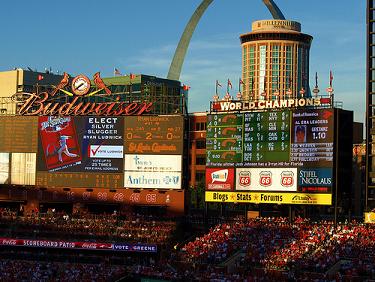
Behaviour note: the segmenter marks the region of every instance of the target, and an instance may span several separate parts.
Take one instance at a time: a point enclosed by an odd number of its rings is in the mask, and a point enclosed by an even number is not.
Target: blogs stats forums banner
[[[44,117],[39,117],[38,129],[39,131],[39,154],[38,171],[61,172],[97,172],[102,173],[111,172],[115,173],[123,171],[123,135],[124,119],[119,117],[82,117],[78,118],[68,117]]]
[[[253,203],[258,204],[262,203],[273,204],[293,204],[316,205],[332,205],[332,194],[323,194],[301,193],[294,193],[282,192],[278,193],[266,192],[221,192],[205,191],[205,198],[206,202],[249,203]]]

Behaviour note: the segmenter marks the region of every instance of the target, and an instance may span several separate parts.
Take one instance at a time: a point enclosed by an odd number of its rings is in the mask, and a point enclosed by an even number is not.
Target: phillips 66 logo
[[[250,185],[251,183],[251,175],[250,171],[241,171],[239,174],[239,185],[245,187]]]
[[[267,187],[272,185],[272,175],[271,171],[263,171],[258,175],[260,175],[259,184],[264,187]]]
[[[293,176],[294,176],[293,172],[291,171],[283,171],[281,174],[281,185],[284,187],[289,187],[293,186],[294,182]]]

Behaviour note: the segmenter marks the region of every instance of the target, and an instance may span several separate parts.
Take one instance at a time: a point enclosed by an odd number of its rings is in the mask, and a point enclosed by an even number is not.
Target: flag
[[[332,87],[333,75],[331,70],[330,72],[330,85],[329,83],[330,87]]]
[[[231,90],[232,88],[232,84],[230,80],[228,78],[228,89],[230,87]]]
[[[129,78],[130,76],[130,80],[134,79],[136,76],[135,74],[130,73]]]
[[[121,72],[116,68],[114,68],[114,75],[116,76],[119,75],[117,76],[122,76]]]
[[[216,82],[216,86],[221,87],[223,86],[218,82],[218,81],[217,79]]]
[[[240,78],[239,81],[240,84],[244,84],[243,80]]]
[[[40,81],[44,79],[44,76],[39,74],[37,79],[39,80],[37,81]]]

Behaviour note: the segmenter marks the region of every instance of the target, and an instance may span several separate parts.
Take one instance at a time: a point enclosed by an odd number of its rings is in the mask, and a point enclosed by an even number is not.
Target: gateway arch
[[[167,77],[168,79],[175,80],[179,80],[183,63],[184,61],[189,44],[194,31],[200,19],[213,0],[203,0],[194,12],[184,30],[177,47],[172,60]],[[285,18],[281,11],[278,7],[273,0],[263,0],[263,2],[267,7],[272,15],[274,19],[285,20]]]

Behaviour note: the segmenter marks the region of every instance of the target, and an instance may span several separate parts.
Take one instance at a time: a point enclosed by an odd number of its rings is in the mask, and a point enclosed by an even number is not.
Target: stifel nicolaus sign
[[[94,87],[95,91],[89,92],[92,89],[90,80],[85,75],[80,75],[74,78],[71,83],[71,92],[65,89],[69,83],[69,75],[65,73],[62,79],[58,85],[53,87],[53,91],[49,92],[45,91],[40,93],[17,93],[27,97],[19,109],[17,115],[34,116],[34,115],[45,116],[81,116],[92,115],[109,116],[132,115],[140,115],[151,111],[153,103],[151,102],[126,102],[120,101],[120,96],[117,96],[112,102],[101,103],[82,101],[84,96],[85,97],[93,96],[103,90],[106,96],[112,94],[110,89],[104,84],[99,72],[94,75],[93,80],[96,87]],[[63,103],[64,102],[54,102],[50,99],[59,92],[62,92],[69,96],[74,97],[71,101]]]

